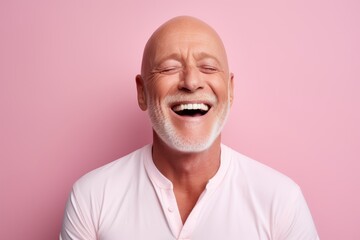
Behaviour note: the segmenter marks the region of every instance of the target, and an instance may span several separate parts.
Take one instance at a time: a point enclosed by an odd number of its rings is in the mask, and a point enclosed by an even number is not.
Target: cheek
[[[153,97],[162,99],[171,94],[177,87],[176,77],[171,77],[167,76],[169,77],[162,77],[156,78],[147,85],[149,91],[148,91]]]
[[[226,81],[222,79],[216,78],[218,79],[212,79],[208,82],[210,82],[210,86],[214,93],[215,93],[219,100],[226,99],[228,98],[230,89],[229,87],[229,83]]]
[[[147,99],[149,100],[149,104],[152,105],[152,108],[159,109],[162,104],[163,104],[163,100],[165,99],[167,91],[166,90],[162,85],[153,84],[153,85],[148,87],[147,90]]]

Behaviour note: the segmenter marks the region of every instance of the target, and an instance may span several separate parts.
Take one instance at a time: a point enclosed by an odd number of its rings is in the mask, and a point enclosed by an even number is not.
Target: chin
[[[185,153],[196,153],[205,151],[211,147],[219,136],[220,134],[220,128],[213,128],[210,134],[202,138],[198,138],[198,136],[184,136],[176,132],[172,125],[170,126],[166,124],[161,127],[155,125],[154,128],[155,132],[160,139],[169,147],[177,151]]]
[[[215,141],[205,141],[207,142],[203,142],[190,144],[179,142],[175,144],[168,144],[169,146],[170,147],[180,152],[189,153],[197,153],[202,152],[210,148],[214,142]]]

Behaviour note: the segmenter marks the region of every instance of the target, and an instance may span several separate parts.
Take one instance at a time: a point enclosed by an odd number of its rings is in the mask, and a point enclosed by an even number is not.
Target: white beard
[[[186,95],[181,94],[174,96],[167,96],[162,104],[167,107],[169,102],[176,100],[183,100],[187,98],[198,99],[206,100],[212,102],[213,107],[221,107],[222,109],[216,117],[216,121],[212,127],[211,131],[207,135],[200,138],[195,138],[191,139],[187,138],[179,133],[174,126],[171,121],[166,118],[166,114],[163,113],[161,108],[156,107],[152,99],[148,95],[149,103],[149,109],[148,107],[149,116],[153,126],[153,128],[156,133],[162,140],[165,143],[170,147],[179,151],[184,152],[201,152],[209,148],[220,134],[226,121],[230,108],[230,96],[228,96],[227,102],[222,104],[226,106],[220,106],[215,96],[203,96],[195,98],[193,97],[186,97]]]

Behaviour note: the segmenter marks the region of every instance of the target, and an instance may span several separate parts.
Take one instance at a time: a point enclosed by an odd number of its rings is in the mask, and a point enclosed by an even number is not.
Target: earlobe
[[[139,73],[136,77],[136,81],[137,93],[138,104],[140,108],[142,111],[146,111],[147,109],[147,102],[145,89],[144,82],[140,74]]]
[[[233,103],[234,91],[234,74],[232,73],[230,73],[229,88],[230,101],[230,105],[231,107]]]

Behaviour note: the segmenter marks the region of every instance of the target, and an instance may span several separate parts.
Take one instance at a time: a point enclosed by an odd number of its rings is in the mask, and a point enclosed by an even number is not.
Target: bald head
[[[154,144],[165,146],[184,152],[201,152],[213,145],[218,147],[220,142],[220,133],[232,103],[233,89],[233,74],[229,73],[226,53],[222,42],[215,30],[205,23],[195,18],[182,16],[171,19],[158,28],[149,39],[145,47],[142,64],[142,74],[136,76],[138,103],[142,110],[148,110],[154,131]]]
[[[171,55],[174,56],[177,54],[181,55],[176,57],[185,57],[184,52],[195,51],[199,54],[209,54],[216,58],[226,71],[228,71],[228,65],[226,53],[222,40],[213,28],[204,22],[196,18],[188,16],[180,16],[169,20],[159,27],[152,35],[149,39],[145,47],[143,55],[141,71],[142,77],[146,79],[153,69],[164,59]]]

